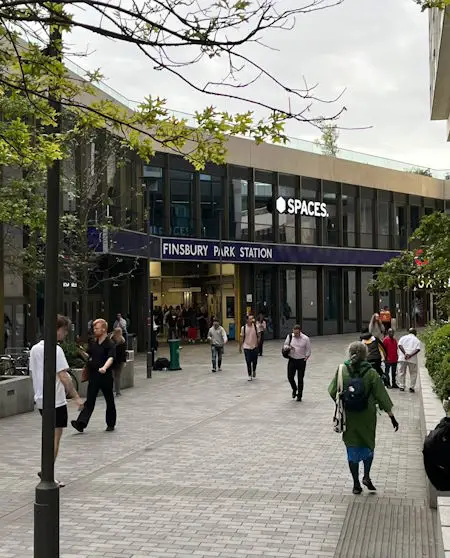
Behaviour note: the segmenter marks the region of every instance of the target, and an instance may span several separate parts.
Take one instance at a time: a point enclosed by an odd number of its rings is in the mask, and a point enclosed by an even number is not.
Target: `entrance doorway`
[[[22,348],[25,346],[25,322],[26,306],[23,299],[6,299],[4,307],[5,349]]]

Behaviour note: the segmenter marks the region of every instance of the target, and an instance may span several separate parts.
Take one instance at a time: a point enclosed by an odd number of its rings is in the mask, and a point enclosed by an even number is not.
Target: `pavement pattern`
[[[386,415],[379,417],[376,453],[372,476],[378,494],[354,496],[343,443],[332,430],[333,405],[326,388],[354,335],[313,338],[313,354],[307,366],[303,402],[293,401],[286,375],[286,362],[280,355],[280,341],[266,342],[264,357],[259,360],[256,381],[248,382],[242,356],[232,342],[226,348],[222,373],[211,374],[209,346],[184,347],[181,358],[182,372],[154,372],[152,380],[145,379],[145,362],[138,356],[134,389],[125,390],[117,401],[118,423],[115,433],[105,432],[103,399],[99,398],[90,426],[81,436],[70,428],[64,433],[55,476],[67,484],[61,491],[61,558],[173,558],[190,557],[249,558],[258,556],[284,558],[318,558],[346,556],[346,544],[355,558],[394,558],[388,544],[371,545],[371,540],[392,535],[385,520],[378,532],[379,505],[391,515],[400,510],[404,517],[418,518],[412,531],[424,558],[436,556],[434,525],[437,519],[425,502],[425,482],[421,454],[419,394],[391,392],[401,430],[395,434]],[[40,456],[40,418],[37,412],[0,420],[0,558],[30,558],[33,554],[33,502]],[[400,532],[396,521],[395,558],[410,557],[410,545],[397,542],[412,535]],[[70,418],[76,418],[76,408],[69,407]],[[363,545],[352,539],[367,538]],[[358,529],[358,517],[366,518]]]

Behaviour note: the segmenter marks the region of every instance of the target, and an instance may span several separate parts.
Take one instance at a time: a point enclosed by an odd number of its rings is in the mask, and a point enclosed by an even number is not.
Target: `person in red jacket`
[[[394,330],[390,328],[386,337],[383,342],[386,350],[385,371],[386,376],[389,377],[389,373],[391,373],[391,384],[392,388],[398,388],[396,381],[396,377],[398,358],[398,343],[396,339],[394,334]]]

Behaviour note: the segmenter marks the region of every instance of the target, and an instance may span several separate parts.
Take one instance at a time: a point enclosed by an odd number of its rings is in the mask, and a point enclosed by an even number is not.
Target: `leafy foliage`
[[[85,363],[84,359],[80,355],[80,351],[76,343],[67,340],[63,342],[62,341],[61,346],[64,352],[70,368],[79,369],[84,367]]]
[[[378,273],[377,277],[370,285],[371,292],[396,288],[403,290],[423,286],[433,291],[437,307],[447,315],[450,307],[450,291],[449,287],[450,269],[450,215],[441,212],[437,212],[422,218],[419,226],[409,239],[410,243],[417,247],[416,250],[405,250],[397,257],[392,259],[384,264]]]
[[[411,170],[408,171],[410,172],[424,176],[431,177],[433,176],[431,170],[432,169],[420,168],[415,168]]]
[[[447,399],[450,395],[450,324],[445,325],[437,328],[427,334],[425,339],[426,351],[426,365],[429,373],[434,383],[434,390],[441,399]]]
[[[323,154],[326,155],[335,157],[339,151],[338,144],[339,132],[336,125],[330,123],[326,123],[321,126],[322,135],[320,139],[315,141],[315,144],[321,148]]]
[[[426,9],[430,9],[437,8],[442,10],[446,8],[446,7],[450,5],[450,0],[414,0],[417,5],[421,6],[421,11],[425,11]]]

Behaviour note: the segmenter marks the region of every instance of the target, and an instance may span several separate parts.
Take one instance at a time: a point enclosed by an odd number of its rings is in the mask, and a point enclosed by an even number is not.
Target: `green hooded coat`
[[[343,434],[343,441],[347,447],[367,447],[373,451],[375,447],[377,412],[376,403],[381,410],[387,412],[391,411],[393,404],[381,379],[378,373],[374,370],[369,362],[363,361],[355,365],[347,360],[343,369],[343,376],[344,386],[350,377],[362,377],[366,394],[368,395],[368,404],[367,409],[361,412],[346,412],[346,430]],[[330,395],[335,401],[337,390],[338,370],[328,389]]]

